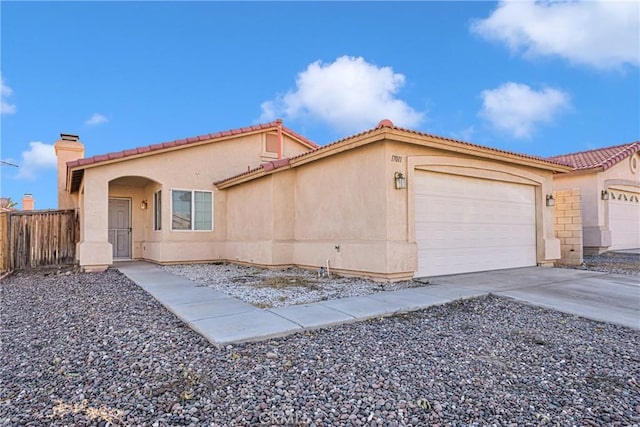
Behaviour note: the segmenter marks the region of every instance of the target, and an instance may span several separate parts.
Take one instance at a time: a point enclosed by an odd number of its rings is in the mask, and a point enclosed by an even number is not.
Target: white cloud
[[[374,126],[381,120],[386,118],[392,120],[396,126],[415,127],[424,120],[424,114],[415,110],[404,101],[397,98],[397,93],[405,82],[405,76],[394,72],[391,67],[381,67],[368,63],[361,57],[343,56],[328,64],[317,61],[311,64],[296,77],[296,89],[265,103],[261,104],[262,112],[261,120],[271,120],[278,116],[290,118],[299,118],[304,117],[324,122],[342,132],[361,131]]]
[[[57,167],[57,161],[54,146],[35,141],[37,142],[29,142],[30,150],[22,152],[22,160],[18,172],[15,177],[19,179],[34,180],[39,170]]]
[[[107,117],[103,115],[98,113],[94,113],[90,118],[85,121],[85,125],[93,126],[96,125],[102,124],[108,122],[108,121]]]
[[[518,138],[526,138],[531,136],[535,126],[539,124],[552,122],[556,115],[569,108],[570,104],[569,96],[560,90],[552,88],[545,88],[539,91],[533,90],[528,85],[509,82],[494,89],[482,91],[483,106],[479,115],[489,121],[495,128],[509,133]]]
[[[574,63],[583,64],[603,69],[620,67],[626,64],[640,66],[640,1],[621,1],[597,0],[590,1],[502,1],[488,18],[475,21],[471,27],[472,31],[488,39],[504,42],[514,51],[521,51],[528,56],[546,55],[559,56]]]
[[[16,111],[16,107],[14,104],[10,104],[6,99],[12,95],[13,91],[10,87],[5,84],[4,79],[0,76],[0,114],[14,114]]]

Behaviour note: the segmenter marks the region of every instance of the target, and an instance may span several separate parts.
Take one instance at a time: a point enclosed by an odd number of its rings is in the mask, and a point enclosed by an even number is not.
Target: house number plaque
[[[391,156],[391,161],[394,162],[401,163],[402,161],[402,156],[394,155]]]

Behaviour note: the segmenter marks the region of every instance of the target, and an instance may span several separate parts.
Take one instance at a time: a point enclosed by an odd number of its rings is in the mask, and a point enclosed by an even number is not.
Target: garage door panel
[[[418,245],[418,276],[429,276],[535,265],[536,261],[535,190],[533,186],[421,171],[417,171],[414,178],[416,191],[415,204],[415,234]]]
[[[431,197],[425,194],[424,197],[429,199],[430,206],[426,206],[426,202],[422,201],[416,204],[416,210],[424,215],[419,220],[429,222],[436,222],[446,217],[447,223],[464,222],[462,223],[472,222],[475,224],[500,224],[505,222],[505,217],[509,222],[519,222],[524,224],[529,222],[532,215],[531,210],[536,205],[530,204],[520,204],[501,201],[489,201],[485,200],[481,206],[471,200],[464,201],[458,200],[452,200],[442,197]],[[499,211],[502,215],[495,215]]]
[[[432,227],[421,226],[416,228],[416,240],[420,240],[424,242],[425,249],[435,249],[452,247],[455,248],[474,247],[476,248],[498,246],[517,246],[516,239],[512,236],[527,236],[535,233],[535,229],[528,224],[503,226],[498,224],[490,225],[484,225],[481,230],[471,224],[452,227],[446,224],[436,225],[434,223]]]
[[[419,251],[419,257],[429,258],[429,276],[435,276],[468,272],[483,271],[503,269],[505,264],[518,266],[523,265],[530,265],[530,259],[526,256],[528,247],[524,246],[519,249],[515,248],[507,254],[504,253],[501,247],[487,248],[482,249],[487,256],[483,259],[476,256],[477,251],[471,248],[461,249],[455,249],[432,251]]]
[[[611,243],[610,250],[633,249],[640,248],[640,201],[640,193],[625,192],[612,189],[611,193],[614,198],[609,203],[609,226],[611,233]]]

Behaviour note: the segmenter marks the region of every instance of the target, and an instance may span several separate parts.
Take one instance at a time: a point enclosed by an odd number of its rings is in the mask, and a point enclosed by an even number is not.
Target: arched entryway
[[[142,243],[148,238],[150,215],[149,211],[155,208],[152,201],[154,193],[161,189],[161,184],[149,178],[140,176],[122,176],[109,181],[108,222],[108,240],[112,247],[112,256],[114,261],[142,258]]]

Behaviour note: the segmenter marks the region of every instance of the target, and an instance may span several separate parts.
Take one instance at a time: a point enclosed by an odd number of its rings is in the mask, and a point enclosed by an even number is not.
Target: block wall
[[[561,243],[561,257],[555,264],[573,266],[582,264],[583,260],[583,241],[581,192],[579,188],[574,189],[560,190],[554,192],[553,195],[555,200],[554,213],[554,227],[555,237],[559,239]]]

